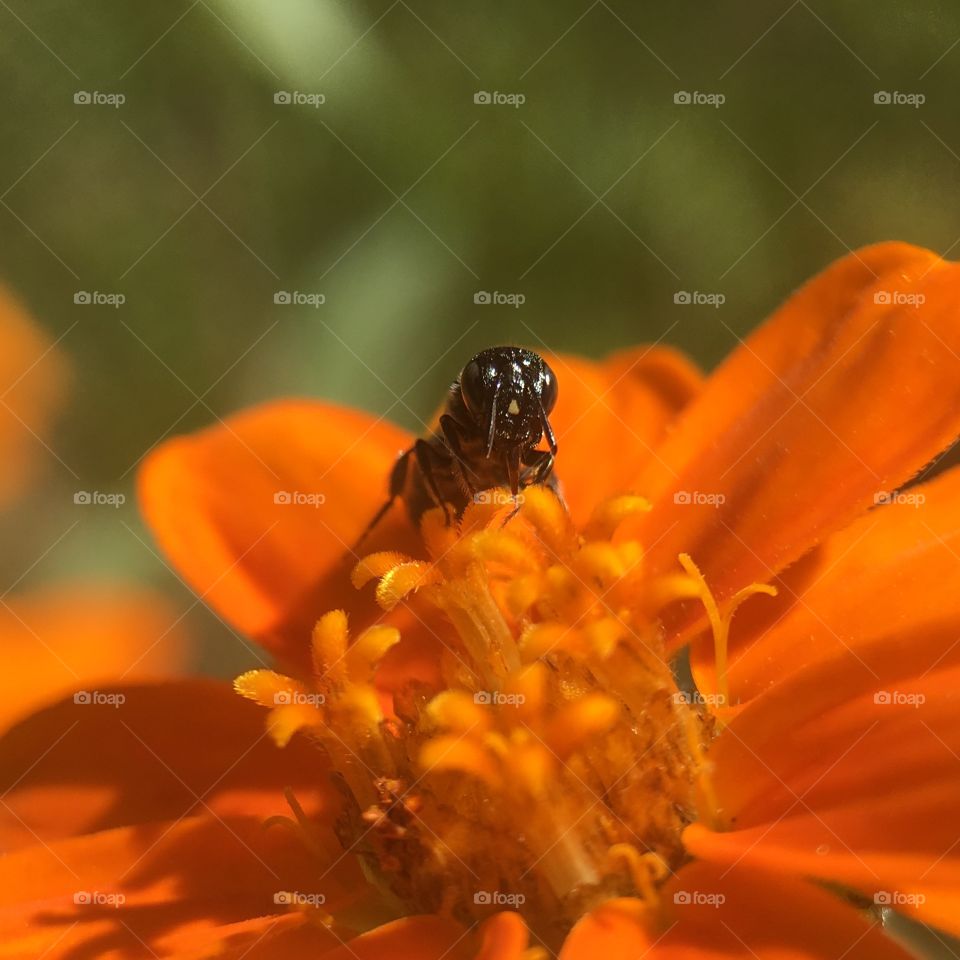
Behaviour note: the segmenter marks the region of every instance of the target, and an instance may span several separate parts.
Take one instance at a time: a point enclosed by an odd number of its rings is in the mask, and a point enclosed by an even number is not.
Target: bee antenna
[[[495,430],[498,395],[501,387],[501,381],[498,380],[495,388],[490,411],[487,441],[486,457],[489,459],[492,454],[495,436]]]

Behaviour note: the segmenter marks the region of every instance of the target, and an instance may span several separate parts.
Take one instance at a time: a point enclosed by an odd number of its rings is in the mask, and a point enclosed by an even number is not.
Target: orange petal
[[[753,700],[724,730],[710,748],[714,790],[727,831],[717,834],[700,825],[689,828],[684,840],[691,853],[708,859],[757,863],[800,876],[812,876],[852,886],[869,898],[889,894],[904,911],[957,932],[960,928],[960,855],[956,840],[956,810],[960,808],[960,697],[960,650],[954,626],[916,630],[906,642],[896,633],[802,671]],[[936,669],[929,668],[936,654],[941,660]]]
[[[426,689],[440,689],[444,686],[441,666],[445,652],[449,653],[449,640],[444,640],[449,627],[444,614],[439,610],[421,607],[415,611],[409,606],[401,605],[389,614],[390,624],[400,631],[401,641],[390,649],[377,669],[375,681],[377,687],[393,695],[403,693],[413,679]]]
[[[960,268],[916,247],[890,243],[867,248],[840,260],[800,290],[719,368],[650,463],[640,492],[652,499],[653,511],[625,525],[624,536],[640,534],[649,549],[648,565],[655,574],[673,571],[681,551],[690,554],[721,601],[752,581],[765,581],[872,505],[878,493],[895,489],[960,434],[960,326],[954,321],[960,308]],[[674,635],[703,617],[698,604],[687,602],[673,625]]]
[[[318,616],[332,608],[347,605],[347,612],[365,611],[368,618],[374,614],[373,599],[352,589],[348,577],[356,559],[350,549],[386,497],[388,476],[398,452],[410,445],[410,436],[384,420],[329,404],[302,400],[279,402],[247,410],[197,434],[166,442],[149,455],[141,471],[140,488],[144,512],[161,546],[197,593],[243,632],[255,636],[275,652],[308,665],[310,631]],[[363,548],[372,552],[383,542],[398,550],[414,546],[413,533],[401,509],[396,506]],[[360,630],[367,623],[359,613],[353,627]]]
[[[343,942],[334,932],[321,924],[314,922],[304,913],[289,913],[284,915],[270,915],[228,924],[205,925],[201,928],[178,936],[166,956],[173,960],[207,960],[211,957],[222,960],[315,960]],[[144,960],[152,960],[147,953]]]
[[[0,604],[0,646],[5,654],[5,667],[0,677],[0,728],[67,693],[92,692],[99,683],[120,677],[131,680],[177,672],[186,665],[188,650],[180,615],[162,596],[144,588],[121,584],[67,582],[5,599]]]
[[[264,710],[234,694],[226,682],[192,681],[154,686],[101,687],[101,703],[75,703],[72,696],[24,720],[0,738],[0,846],[8,849],[98,830],[168,819],[206,810],[222,816],[241,814],[265,817],[290,813],[282,791],[289,786],[312,818],[329,817],[338,808],[321,759],[309,743],[295,740],[284,750],[277,749],[267,737]]]
[[[22,307],[7,291],[0,287],[0,463],[4,464],[0,476],[0,505],[6,505],[24,490],[35,469],[37,462],[52,456],[44,447],[52,419],[63,400],[67,369],[63,356],[46,335],[36,327]]]
[[[910,955],[886,936],[878,922],[867,921],[856,909],[811,884],[779,875],[775,870],[767,871],[744,867],[720,868],[703,862],[686,865],[662,890],[664,909],[664,931],[647,952],[632,954],[655,960],[758,960],[838,960],[906,960]]]
[[[745,807],[755,796],[771,796],[769,780],[788,776],[795,767],[811,760],[828,764],[838,757],[828,758],[821,748],[836,738],[847,746],[872,728],[888,732],[887,725],[913,728],[913,723],[926,723],[951,745],[960,733],[960,726],[954,731],[948,722],[953,710],[960,710],[960,699],[950,694],[951,675],[960,668],[960,649],[953,624],[928,626],[911,634],[908,642],[894,632],[786,677],[781,683],[754,699],[732,720],[710,747],[710,759],[715,769],[713,777],[727,815],[742,818]],[[891,742],[889,750],[881,752],[870,761],[882,765],[897,743]]]
[[[597,504],[606,497],[624,493],[642,493],[638,480],[675,417],[701,389],[702,376],[693,364],[679,352],[665,347],[643,346],[615,353],[604,361],[595,362],[568,355],[545,354],[559,381],[558,403],[550,418],[559,444],[556,468],[565,500],[578,526],[586,523]]]
[[[322,898],[323,909],[337,912],[358,899],[367,888],[358,870],[344,859],[335,871],[324,871],[300,841],[283,830],[265,829],[258,818],[203,816],[116,830],[40,845],[9,854],[0,860],[0,939],[8,956],[27,957],[45,956],[46,960],[87,956],[122,958],[164,956],[229,933],[232,925],[257,917],[286,914],[283,894]]]
[[[593,960],[597,957],[602,957],[606,960],[630,960],[650,956],[649,950],[656,937],[648,932],[654,924],[646,918],[647,910],[636,900],[614,900],[605,903],[582,918],[574,927],[566,939],[559,955],[559,960]]]
[[[465,948],[463,927],[453,921],[435,916],[413,916],[390,922],[352,939],[341,946],[323,955],[323,960],[407,960],[459,960],[464,956],[463,949],[457,950],[458,945]]]
[[[960,631],[960,469],[954,469],[930,482],[910,489],[896,502],[879,507],[829,539],[805,561],[801,579],[789,572],[776,581],[781,599],[767,607],[746,608],[765,617],[776,614],[774,622],[758,622],[740,616],[734,622],[728,674],[732,703],[746,701],[795,671],[896,630],[907,644],[913,632],[932,622],[954,623]],[[712,644],[705,639],[695,644],[692,654],[698,685],[705,690],[715,688],[712,673]]]
[[[521,916],[512,912],[503,912],[495,915],[485,922],[482,929],[482,941],[480,950],[474,955],[474,960],[521,960],[529,942],[529,932]]]
[[[392,922],[354,938],[345,939],[342,932],[306,922],[296,916],[260,918],[227,928],[216,928],[221,940],[217,960],[335,960],[360,960],[389,957],[409,958],[415,960],[467,960],[469,940],[459,926],[435,917],[415,917]],[[520,960],[513,923],[505,925],[495,924],[499,917],[517,915],[498,915],[485,925],[485,930],[492,930],[490,942],[498,952],[476,954],[472,960]],[[201,955],[190,953],[176,953],[174,960],[201,960]]]

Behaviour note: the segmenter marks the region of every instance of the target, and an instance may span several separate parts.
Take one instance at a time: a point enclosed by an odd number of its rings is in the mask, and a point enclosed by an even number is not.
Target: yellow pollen
[[[427,559],[386,552],[366,556],[352,572],[357,589],[375,581],[377,603],[387,612],[401,603],[440,609],[446,620],[438,686],[413,678],[389,700],[375,687],[379,662],[394,645],[419,642],[385,625],[373,626],[351,640],[343,611],[328,612],[313,630],[313,677],[295,680],[261,669],[237,678],[236,691],[269,708],[268,730],[280,746],[300,730],[320,742],[345,788],[346,805],[335,829],[343,847],[356,855],[385,900],[410,913],[440,912],[470,923],[507,908],[520,911],[542,943],[555,947],[584,912],[606,902],[656,909],[659,885],[686,860],[680,837],[689,822],[719,820],[709,776],[708,750],[717,720],[679,689],[666,654],[659,612],[681,598],[701,598],[714,634],[720,692],[726,696],[726,648],[731,617],[748,595],[773,589],[756,584],[719,606],[693,561],[684,554],[675,573],[654,577],[645,572],[643,544],[613,541],[624,520],[651,508],[640,496],[619,496],[600,503],[584,530],[577,530],[560,501],[546,488],[530,487],[519,514],[508,522],[496,498],[469,505],[456,525],[447,526],[441,509],[427,512],[420,525]],[[313,848],[318,843],[294,805],[295,820]]]

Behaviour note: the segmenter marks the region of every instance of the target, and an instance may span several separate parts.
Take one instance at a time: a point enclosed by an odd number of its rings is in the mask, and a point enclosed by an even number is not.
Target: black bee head
[[[548,426],[547,419],[557,400],[557,379],[549,365],[535,352],[515,347],[495,347],[484,350],[473,357],[460,373],[459,384],[465,407],[486,440],[488,456],[500,449],[520,446],[525,447],[537,445]]]

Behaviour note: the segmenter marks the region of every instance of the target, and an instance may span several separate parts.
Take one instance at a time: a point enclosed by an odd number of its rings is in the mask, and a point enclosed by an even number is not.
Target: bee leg
[[[524,465],[530,470],[525,485],[542,484],[549,478],[552,472],[555,460],[554,453],[550,451],[532,450],[526,453],[524,457]]]
[[[535,484],[551,489],[566,511],[567,507],[562,495],[557,477],[553,472],[555,457],[551,451],[530,450],[523,460],[529,471],[524,486]]]
[[[437,454],[426,440],[418,439],[414,445],[413,450],[425,487],[436,505],[443,510],[446,525],[450,526],[453,519],[448,504],[443,498],[437,485],[434,473],[436,465]]]
[[[388,489],[388,498],[378,510],[354,544],[350,551],[356,558],[362,545],[388,512],[397,498],[402,495],[405,486],[410,457],[413,452],[412,447],[398,457],[391,471]]]
[[[461,426],[455,418],[448,414],[440,416],[440,427],[447,445],[452,453],[454,466],[454,473],[460,486],[469,499],[472,499],[477,491],[467,474],[469,470],[467,459],[463,453],[461,445]]]
[[[521,506],[520,501],[515,501],[515,505],[510,512],[504,519],[499,527],[502,529],[520,512]]]
[[[549,451],[553,456],[557,453],[558,447],[555,435],[544,407],[541,402],[539,406],[540,420],[543,431],[548,443]]]
[[[506,526],[519,512],[521,505],[519,497],[521,485],[521,473],[522,461],[526,456],[518,447],[506,453],[505,462],[507,470],[508,480],[514,505],[512,510],[503,521],[501,528]]]

